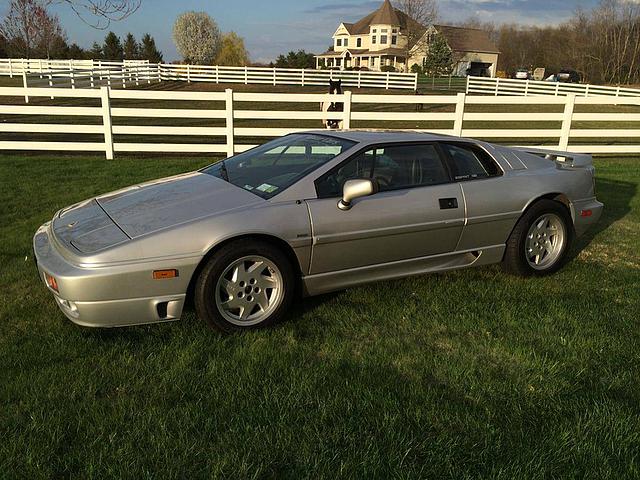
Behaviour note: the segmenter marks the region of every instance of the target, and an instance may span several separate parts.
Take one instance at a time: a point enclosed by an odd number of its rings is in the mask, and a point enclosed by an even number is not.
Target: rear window
[[[500,170],[495,163],[486,152],[479,148],[468,145],[460,144],[442,144],[443,148],[448,155],[453,176],[455,181],[461,181],[486,178],[500,174]]]

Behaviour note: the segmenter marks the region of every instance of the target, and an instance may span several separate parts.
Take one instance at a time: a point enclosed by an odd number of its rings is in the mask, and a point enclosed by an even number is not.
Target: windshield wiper
[[[225,160],[222,160],[220,169],[222,176],[223,180],[228,181],[226,182],[230,183],[228,172],[225,162]]]

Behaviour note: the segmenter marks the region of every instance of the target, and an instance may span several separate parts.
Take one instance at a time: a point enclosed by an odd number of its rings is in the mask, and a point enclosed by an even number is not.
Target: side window
[[[499,170],[495,163],[491,160],[485,152],[467,145],[442,144],[443,149],[447,152],[451,160],[451,167],[454,180],[459,181],[469,180],[494,176],[499,174]]]
[[[381,191],[392,190],[445,183],[449,181],[449,176],[434,145],[405,145],[374,148],[360,154],[323,177],[316,182],[317,193],[319,198],[340,197],[344,183],[348,180],[358,178],[373,178],[377,180]]]

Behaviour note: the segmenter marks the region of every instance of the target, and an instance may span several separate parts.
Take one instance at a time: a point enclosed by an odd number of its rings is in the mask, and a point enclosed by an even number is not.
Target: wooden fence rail
[[[301,128],[305,121],[321,129],[321,120],[328,117],[342,121],[345,129],[359,126],[392,129],[397,121],[403,130],[410,121],[413,130],[502,141],[509,144],[536,143],[539,147],[591,153],[640,153],[640,98],[586,98],[574,96],[516,97],[475,96],[463,94],[437,96],[352,94],[348,91],[339,95],[318,94],[242,93],[228,89],[223,92],[189,92],[113,89],[105,86],[95,89],[0,87],[0,135],[9,139],[0,141],[0,149],[15,150],[102,151],[109,160],[118,152],[190,152],[232,154],[254,147],[258,138],[269,138],[311,128]],[[320,104],[327,101],[344,103],[344,112],[320,112]],[[41,141],[41,134],[64,134],[66,140],[72,135],[74,141]],[[41,98],[38,105],[16,103],[15,97]],[[152,140],[162,136],[180,137],[181,144]],[[598,138],[595,144],[583,144],[575,141]],[[171,108],[158,108],[158,102],[170,101]],[[57,99],[81,99],[81,105]],[[598,106],[598,111],[583,111],[585,106]],[[181,126],[183,119],[194,119],[193,124]],[[83,135],[93,135],[93,141],[81,141]],[[198,144],[185,141],[200,136]],[[445,127],[426,128],[435,122]],[[163,118],[165,125],[151,124]],[[66,123],[53,122],[51,118],[58,118]],[[135,106],[130,106],[124,101],[135,101]],[[45,98],[55,96],[55,103]],[[21,140],[11,139],[20,133]],[[600,107],[611,110],[602,113]],[[102,137],[102,141],[95,141],[96,136]],[[138,137],[150,138],[141,142]],[[6,102],[11,96],[14,103]]]
[[[128,78],[138,72],[154,79],[172,81],[248,84],[318,86],[328,85],[329,80],[341,80],[343,86],[357,88],[407,89],[416,90],[418,85],[418,75],[412,73],[294,69],[259,67],[241,67],[163,64],[153,64],[141,61],[114,62],[85,60],[48,60],[0,59],[0,75],[17,76],[26,76],[27,86],[64,86],[72,88],[88,88],[96,86],[95,82],[79,84],[73,82],[79,77],[99,76],[100,72],[109,71],[114,78],[122,77]],[[46,85],[38,81],[50,75],[57,80],[50,85]],[[110,86],[121,86],[115,83]]]
[[[604,96],[625,97],[640,97],[640,89],[636,89],[622,86],[609,86],[540,81],[469,76],[467,79],[466,94],[485,94],[497,96],[564,96],[572,94],[581,97],[600,97]]]

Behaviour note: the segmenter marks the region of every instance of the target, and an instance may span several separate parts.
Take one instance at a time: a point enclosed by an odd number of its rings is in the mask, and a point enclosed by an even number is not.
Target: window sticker
[[[266,193],[270,193],[274,192],[279,188],[276,186],[265,183],[264,183],[259,186],[255,188],[262,192]]]

